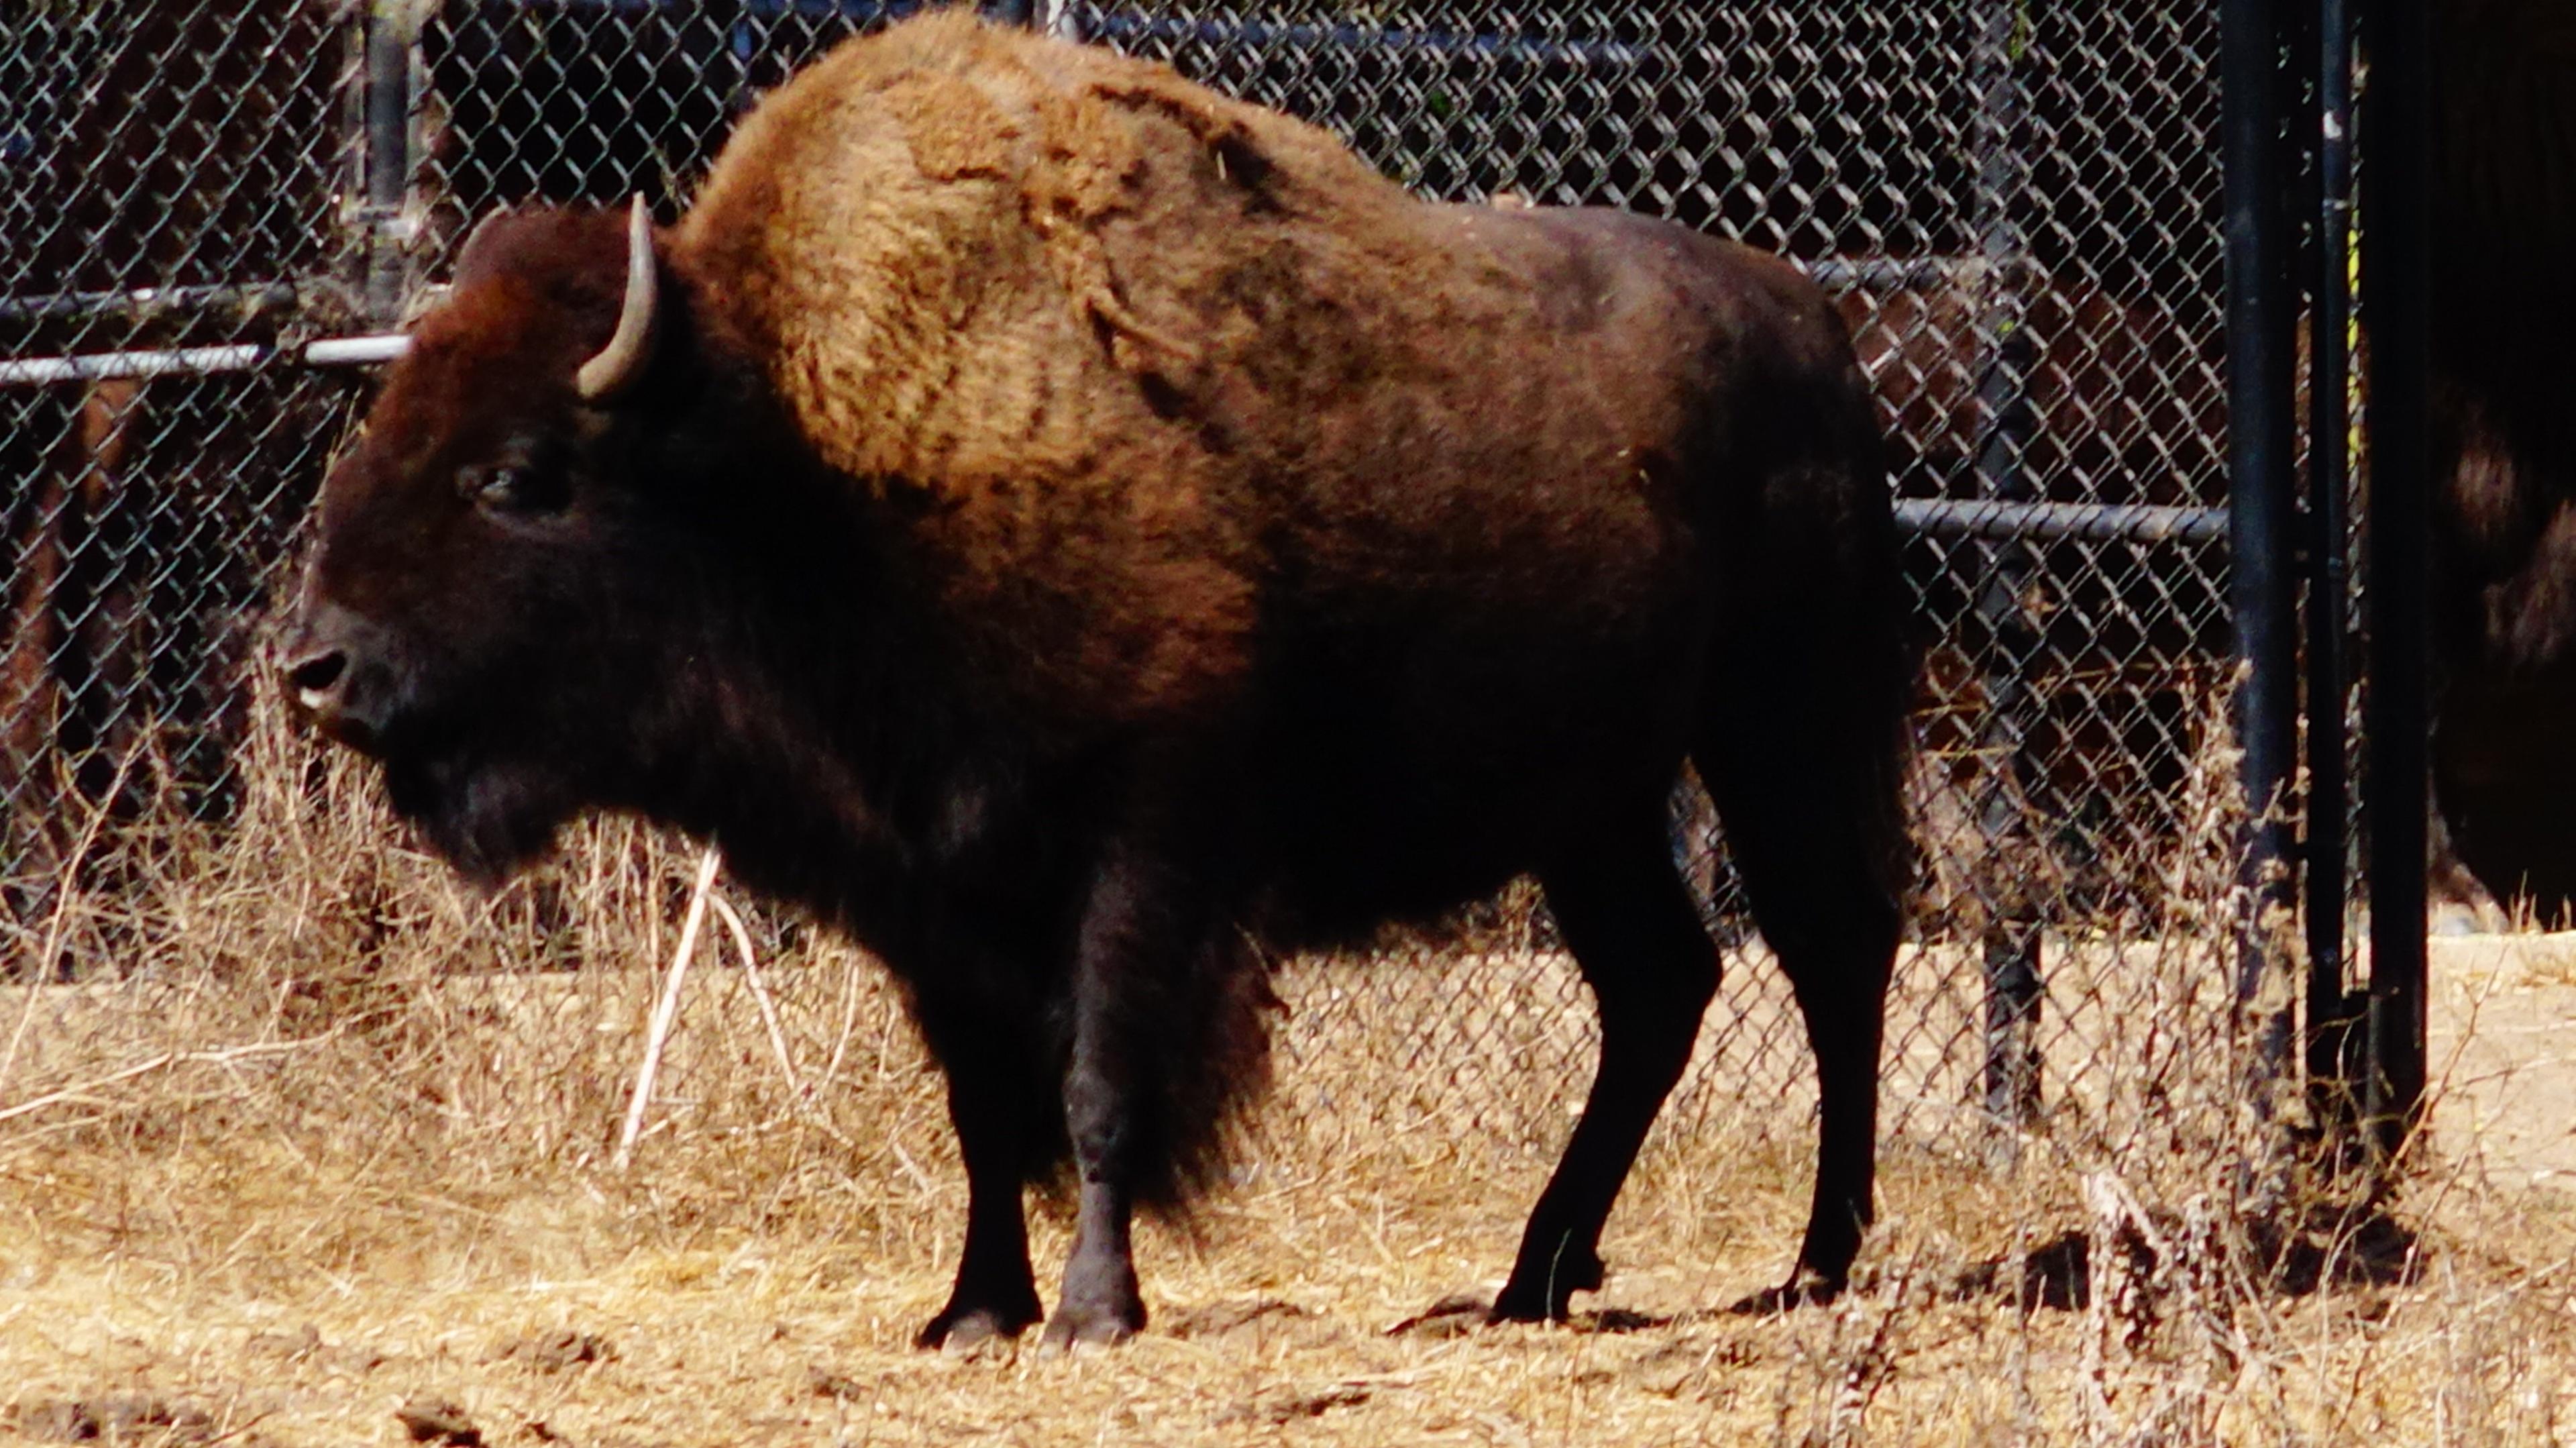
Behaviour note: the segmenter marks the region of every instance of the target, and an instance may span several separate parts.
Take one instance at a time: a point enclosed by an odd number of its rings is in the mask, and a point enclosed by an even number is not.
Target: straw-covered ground
[[[2576,946],[2541,938],[2444,945],[2435,1065],[2447,1073],[2436,1131],[2393,1199],[2370,1203],[2281,1148],[2304,1108],[2246,1106],[2245,1051],[2209,941],[2225,939],[2224,874],[2177,859],[2177,913],[2120,950],[2075,939],[2051,944],[2044,1117],[2008,1133],[1975,1110],[1977,998],[1969,952],[1936,943],[1909,950],[1893,1018],[1882,1226],[1841,1304],[1765,1318],[1727,1309],[1785,1272],[1803,1214],[1810,1147],[1803,1051],[1758,951],[1734,959],[1705,1051],[1612,1219],[1610,1286],[1561,1328],[1402,1328],[1442,1297],[1493,1289],[1581,1093],[1589,1022],[1563,963],[1520,927],[1392,945],[1383,958],[1286,963],[1279,1090],[1249,1127],[1232,1183],[1187,1224],[1149,1228],[1140,1247],[1154,1327],[1116,1353],[924,1356],[907,1342],[943,1298],[964,1204],[939,1093],[880,974],[835,942],[717,892],[630,1161],[616,1147],[698,861],[622,823],[588,826],[549,873],[483,899],[401,844],[353,772],[262,728],[232,826],[98,830],[79,892],[57,896],[16,959],[117,963],[80,986],[0,986],[0,1440],[311,1444],[427,1442],[590,1445],[1016,1442],[2548,1443],[2576,1432],[2576,1197],[2549,1184],[2576,1163],[2562,1119],[2576,1015]],[[1062,1260],[1063,1214],[1040,1207],[1041,1276]]]

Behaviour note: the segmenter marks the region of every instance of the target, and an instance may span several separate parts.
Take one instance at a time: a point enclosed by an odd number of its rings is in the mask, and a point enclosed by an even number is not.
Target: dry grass
[[[2395,1210],[2413,1242],[2303,1172],[2244,1094],[2239,1030],[2212,949],[2231,917],[2222,850],[2176,848],[2171,898],[2200,903],[2138,944],[2059,942],[2051,959],[2053,1114],[2033,1131],[2004,1135],[1970,1110],[1975,988],[1962,950],[1927,945],[1907,957],[1889,1102],[1885,1212],[1858,1289],[1836,1307],[1758,1319],[1722,1309],[1783,1273],[1805,1208],[1806,1091],[1776,984],[1758,957],[1736,964],[1712,1041],[1611,1223],[1612,1285],[1574,1326],[1437,1336],[1386,1331],[1451,1292],[1492,1289],[1578,1098],[1590,1040],[1559,963],[1503,928],[1467,952],[1415,947],[1398,960],[1292,962],[1281,1091],[1252,1128],[1236,1181],[1189,1228],[1149,1228],[1140,1247],[1156,1329],[1118,1354],[954,1361],[909,1350],[909,1332],[942,1301],[964,1200],[939,1094],[889,989],[864,959],[814,932],[752,916],[776,1034],[712,928],[631,1168],[609,1165],[652,998],[685,907],[694,855],[625,823],[589,825],[545,875],[481,899],[402,844],[347,763],[313,756],[263,712],[236,826],[115,831],[114,890],[64,897],[46,935],[123,973],[90,986],[0,990],[0,1438],[307,1444],[404,1441],[403,1409],[433,1437],[442,1407],[497,1444],[1052,1442],[2514,1443],[2570,1433],[2576,1198],[2498,1184],[2475,1155],[2426,1156]],[[1040,1271],[1061,1261],[1065,1222],[1040,1210]],[[2200,800],[2203,845],[2226,827],[2216,794]]]

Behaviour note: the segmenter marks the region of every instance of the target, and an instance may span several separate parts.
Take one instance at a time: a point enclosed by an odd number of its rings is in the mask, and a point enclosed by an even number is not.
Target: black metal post
[[[414,14],[419,7],[396,0],[376,0],[365,9],[363,51],[363,103],[359,156],[362,200],[356,217],[365,245],[364,302],[373,321],[387,326],[397,319],[410,286],[409,238],[405,208],[413,161],[413,59],[416,37]]]
[[[2366,713],[2371,968],[2368,1025],[2372,1064],[2363,1105],[2378,1146],[2392,1155],[2417,1120],[2425,1078],[2427,796],[2430,708],[2427,539],[2430,492],[2430,132],[2434,117],[2429,0],[2365,0],[2364,20],[2371,67],[2363,114],[2363,305],[2368,328],[2368,612],[2370,653]]]
[[[2348,0],[2319,0],[2314,31],[2316,147],[2311,200],[2315,222],[2311,277],[2307,683],[2307,840],[2304,856],[2304,919],[2307,953],[2305,1068],[2323,1110],[2341,1109],[2325,1096],[2346,1097],[2354,1082],[2346,1069],[2357,1005],[2345,979],[2350,790],[2347,767],[2349,472],[2354,29]]]
[[[2281,0],[2224,0],[2221,13],[2222,130],[2227,289],[2231,574],[2236,651],[2247,666],[2237,699],[2242,788],[2250,811],[2243,866],[2250,910],[2239,931],[2239,998],[2251,1002],[2276,964],[2277,930],[2291,900],[2288,866],[2293,852],[2286,797],[2296,761],[2297,697],[2293,347],[2296,308],[2287,254],[2292,236],[2281,167]],[[2259,1044],[2264,1064],[2276,1076],[2289,1065],[2293,1023],[2286,1005],[2264,1019]]]
[[[2015,66],[2019,10],[2010,0],[1984,0],[1973,72],[1977,89],[1975,217],[1979,246],[1977,493],[1982,498],[2027,506],[2037,495],[2023,463],[2033,424],[2027,394],[2034,356],[2024,316],[2026,246],[2015,211],[2025,170],[2018,151],[2027,107]],[[2030,597],[2039,563],[2029,542],[2014,538],[1987,544],[1976,610],[1984,636],[1983,680],[1985,715],[1976,744],[1982,767],[1977,807],[1979,829],[1992,849],[2028,841],[2033,826],[2025,757],[2036,703],[2030,681],[2042,645]],[[2037,1027],[2043,991],[2040,969],[2043,935],[2034,903],[2017,895],[1999,903],[1984,931],[1981,953],[1986,985],[1984,1100],[1991,1118],[2024,1125],[2036,1119],[2041,1103]]]

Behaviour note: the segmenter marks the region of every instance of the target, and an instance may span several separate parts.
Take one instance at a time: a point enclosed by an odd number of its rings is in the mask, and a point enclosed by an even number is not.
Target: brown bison
[[[946,14],[845,46],[748,116],[676,229],[589,211],[525,211],[482,228],[328,484],[281,663],[320,727],[380,760],[393,804],[465,871],[495,878],[536,854],[577,810],[628,809],[716,841],[743,880],[838,923],[896,972],[946,1077],[972,1198],[953,1299],[919,1334],[924,1345],[1015,1334],[1041,1317],[1022,1224],[1022,1185],[1073,1163],[1079,1220],[1047,1342],[1117,1341],[1146,1320],[1128,1247],[1131,1207],[1179,1204],[1212,1168],[1225,1117],[1264,1077],[1268,953],[1358,941],[1535,872],[1599,1004],[1604,1055],[1587,1105],[1492,1315],[1544,1319],[1602,1280],[1596,1238],[1651,1120],[1688,1059],[1719,962],[1666,848],[1665,800],[1687,755],[1711,789],[1820,1061],[1821,1147],[1811,1220],[1785,1299],[1839,1287],[1871,1213],[1876,1068],[1905,858],[1898,797],[1906,671],[1896,550],[1867,393],[1828,302],[1785,263],[1629,214],[1424,205],[1323,134],[1126,59]]]
[[[2439,94],[2434,159],[2438,224],[2433,229],[2433,644],[2440,671],[2433,750],[2437,802],[2457,855],[2489,890],[2555,924],[2576,922],[2576,596],[2576,433],[2566,413],[2576,374],[2567,339],[2576,328],[2576,285],[2566,261],[2576,250],[2576,13],[2559,0],[2446,0],[2436,11]]]

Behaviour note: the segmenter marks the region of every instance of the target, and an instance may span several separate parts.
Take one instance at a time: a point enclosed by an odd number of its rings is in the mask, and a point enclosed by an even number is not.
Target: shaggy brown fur
[[[928,493],[915,540],[959,615],[988,620],[1010,647],[1047,666],[1048,707],[1081,719],[1207,709],[1241,686],[1261,551],[1284,528],[1310,553],[1341,553],[1340,540],[1397,527],[1437,558],[1377,550],[1331,563],[1485,573],[1502,557],[1590,570],[1611,546],[1551,556],[1525,527],[1639,539],[1654,525],[1649,490],[1581,501],[1582,515],[1529,517],[1511,495],[1537,455],[1587,445],[1610,468],[1630,434],[1669,434],[1681,397],[1640,418],[1652,398],[1567,396],[1556,373],[1526,366],[1533,343],[1624,366],[1631,317],[1587,316],[1603,289],[1544,234],[1475,208],[1425,208],[1322,131],[1184,83],[1163,67],[946,18],[836,52],[747,120],[679,232],[674,253],[745,330],[796,421],[838,471]],[[1776,263],[1757,305],[1795,297],[1817,347],[1839,347],[1795,273]],[[1395,499],[1340,474],[1355,464],[1414,479],[1419,492]],[[1281,475],[1311,478],[1291,517],[1254,490]],[[1565,317],[1532,310],[1530,296],[1555,298]],[[1596,581],[1566,577],[1549,591],[1584,592]]]
[[[586,403],[571,379],[613,331],[627,251],[613,217],[525,212],[480,232],[327,490],[288,665],[322,724],[383,759],[394,802],[467,869],[506,872],[581,807],[627,807],[716,838],[744,879],[842,922],[904,978],[949,1085],[973,1196],[956,1294],[925,1342],[1017,1332],[1038,1315],[1020,1216],[1020,1184],[1072,1156],[1080,1217],[1050,1340],[1117,1338],[1144,1319],[1125,1237],[1131,1204],[1178,1200],[1212,1166],[1227,1112],[1260,1084],[1266,995],[1259,951],[1349,942],[1536,872],[1602,1007],[1602,1075],[1494,1312],[1545,1317],[1600,1279],[1597,1232],[1715,987],[1715,957],[1665,848],[1663,802],[1686,753],[1710,783],[1767,933],[1805,1005],[1824,1090],[1823,1150],[1797,1291],[1838,1287],[1869,1213],[1876,1057],[1904,858],[1896,788],[1906,676],[1895,547],[1865,390],[1832,310],[1787,264],[1634,216],[1422,205],[1318,131],[1188,85],[1161,68],[942,15],[842,48],[747,119],[688,215],[645,259],[663,294],[633,389]]]

